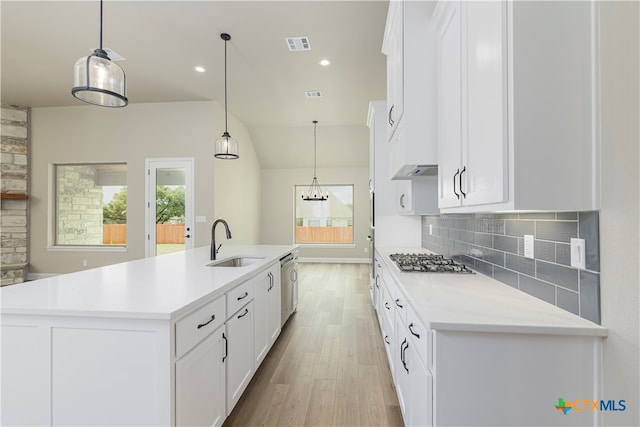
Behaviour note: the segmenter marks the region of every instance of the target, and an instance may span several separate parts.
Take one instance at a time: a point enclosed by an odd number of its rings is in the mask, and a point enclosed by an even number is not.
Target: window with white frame
[[[87,163],[83,164],[53,164],[54,183],[54,207],[54,246],[125,246],[127,231],[127,165],[123,163]]]
[[[316,245],[329,244],[333,245],[340,244],[353,244],[353,208],[353,185],[331,185],[322,187],[328,192],[328,199],[324,201],[306,201],[301,198],[309,186],[295,185],[295,244],[312,244]]]

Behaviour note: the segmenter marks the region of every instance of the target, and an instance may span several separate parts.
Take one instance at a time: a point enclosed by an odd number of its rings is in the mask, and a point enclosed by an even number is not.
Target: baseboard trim
[[[371,260],[368,258],[325,258],[301,257],[297,260],[302,263],[344,263],[355,264],[353,263],[362,264],[370,264]]]

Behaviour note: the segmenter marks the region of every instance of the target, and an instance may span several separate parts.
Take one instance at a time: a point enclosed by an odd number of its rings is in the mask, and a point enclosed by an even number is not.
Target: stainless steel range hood
[[[407,178],[417,177],[424,176],[437,176],[438,172],[438,165],[408,165],[403,168],[401,172],[404,172]],[[395,179],[402,179],[397,175],[401,174],[397,174]]]

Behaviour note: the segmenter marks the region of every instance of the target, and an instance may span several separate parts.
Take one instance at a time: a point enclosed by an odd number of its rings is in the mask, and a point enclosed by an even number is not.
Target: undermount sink
[[[214,261],[206,265],[212,267],[243,267],[248,266],[254,263],[259,261],[264,260],[264,257],[240,256],[235,257]]]

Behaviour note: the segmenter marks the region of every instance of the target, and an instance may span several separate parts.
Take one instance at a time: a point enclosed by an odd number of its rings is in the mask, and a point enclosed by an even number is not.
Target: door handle
[[[464,166],[459,176],[459,188],[461,195],[462,193],[463,198],[466,198],[466,194],[462,189],[462,176],[463,174],[466,170],[466,166]]]
[[[226,337],[224,332],[223,331],[222,337],[225,342],[225,353],[223,357],[222,362],[224,363],[228,355],[228,340]]]
[[[456,178],[460,173],[460,169],[458,168],[456,173],[454,174],[453,179],[453,191],[459,201],[460,198],[460,194],[456,192]]]
[[[414,324],[412,322],[408,327],[409,331],[415,336],[419,339],[420,337],[420,335],[415,332],[414,332],[413,328]]]
[[[197,325],[197,329],[199,329],[207,325],[213,321],[214,319],[215,321],[215,314],[213,314],[209,320],[207,322]]]

